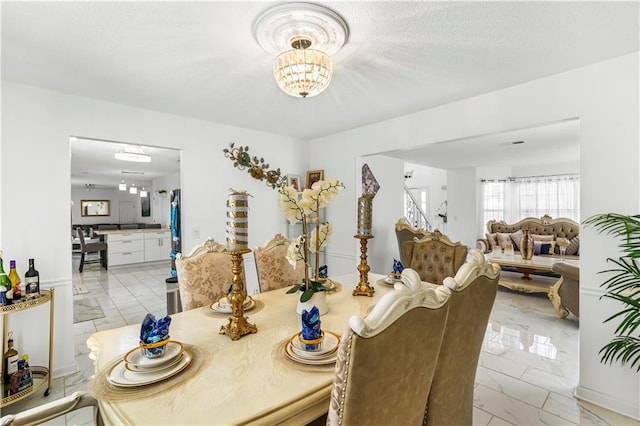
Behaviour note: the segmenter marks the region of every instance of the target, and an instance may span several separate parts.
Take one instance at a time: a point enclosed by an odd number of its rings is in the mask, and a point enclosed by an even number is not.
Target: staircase
[[[416,228],[423,228],[431,232],[432,227],[428,220],[426,215],[420,207],[420,205],[408,188],[405,184],[404,189],[404,214],[406,221]]]

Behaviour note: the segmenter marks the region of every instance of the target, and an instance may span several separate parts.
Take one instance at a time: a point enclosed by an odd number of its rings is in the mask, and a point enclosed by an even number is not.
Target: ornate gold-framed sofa
[[[544,239],[543,236],[552,236],[549,238],[553,243],[558,237],[563,237],[569,239],[569,244],[566,251],[567,256],[575,257],[579,257],[579,224],[573,220],[568,218],[555,218],[545,215],[540,218],[528,217],[521,220],[513,224],[508,224],[504,221],[500,221],[492,220],[488,221],[485,237],[477,240],[476,247],[486,253],[491,252],[496,245],[504,248],[505,243],[510,242],[513,246],[515,253],[519,251],[520,240],[523,234],[523,230],[527,229],[531,231],[535,242],[536,238]],[[559,248],[554,244],[552,256],[559,256]]]

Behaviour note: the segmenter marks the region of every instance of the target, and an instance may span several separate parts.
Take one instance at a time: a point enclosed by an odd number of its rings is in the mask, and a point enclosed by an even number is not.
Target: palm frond
[[[592,216],[584,221],[583,224],[593,227],[600,232],[610,234],[621,237],[628,238],[635,235],[640,235],[640,215],[623,215],[615,213],[608,213],[606,214],[600,214]]]
[[[640,371],[640,339],[630,336],[616,336],[613,340],[604,346],[598,353],[602,355],[601,362],[606,363],[620,362],[623,366],[630,362],[631,362],[631,368],[636,367],[636,371]]]

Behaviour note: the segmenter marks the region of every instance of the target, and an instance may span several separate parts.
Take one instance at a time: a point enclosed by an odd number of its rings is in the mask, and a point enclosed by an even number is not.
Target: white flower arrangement
[[[328,222],[320,223],[319,218],[319,210],[325,207],[337,196],[344,186],[338,179],[329,179],[315,182],[310,189],[304,189],[299,199],[297,190],[291,186],[283,186],[278,189],[280,196],[280,204],[286,217],[290,223],[302,222],[303,234],[292,241],[288,248],[286,257],[290,264],[295,268],[298,261],[302,260],[305,264],[305,282],[294,286],[288,293],[304,290],[299,301],[304,302],[310,299],[314,292],[327,290],[317,279],[320,249],[328,242],[332,234],[333,228]],[[316,253],[316,280],[310,280],[309,275],[309,269],[310,253]],[[308,229],[307,225],[315,220],[315,227],[312,231],[307,242]]]

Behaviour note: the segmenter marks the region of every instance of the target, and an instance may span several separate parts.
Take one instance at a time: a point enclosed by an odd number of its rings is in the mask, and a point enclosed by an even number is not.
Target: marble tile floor
[[[485,337],[478,367],[474,399],[473,425],[640,425],[637,421],[587,403],[580,402],[572,396],[578,380],[579,321],[573,315],[563,320],[556,315],[550,302],[544,295],[527,295],[500,289],[497,296]],[[152,264],[110,268],[107,272],[96,265],[85,266],[84,273],[78,274],[75,262],[73,280],[89,289],[88,293],[75,295],[73,299],[94,297],[104,312],[104,318],[79,322],[73,325],[75,338],[75,353],[79,371],[71,375],[54,379],[52,394],[45,400],[52,400],[87,388],[87,383],[93,372],[93,364],[89,358],[85,341],[93,332],[140,322],[147,312],[159,315],[166,315],[165,282],[169,269],[167,261]],[[92,409],[86,408],[48,423],[52,425],[92,424]],[[3,414],[18,411],[45,402],[43,396],[33,396],[25,401],[3,408]]]

